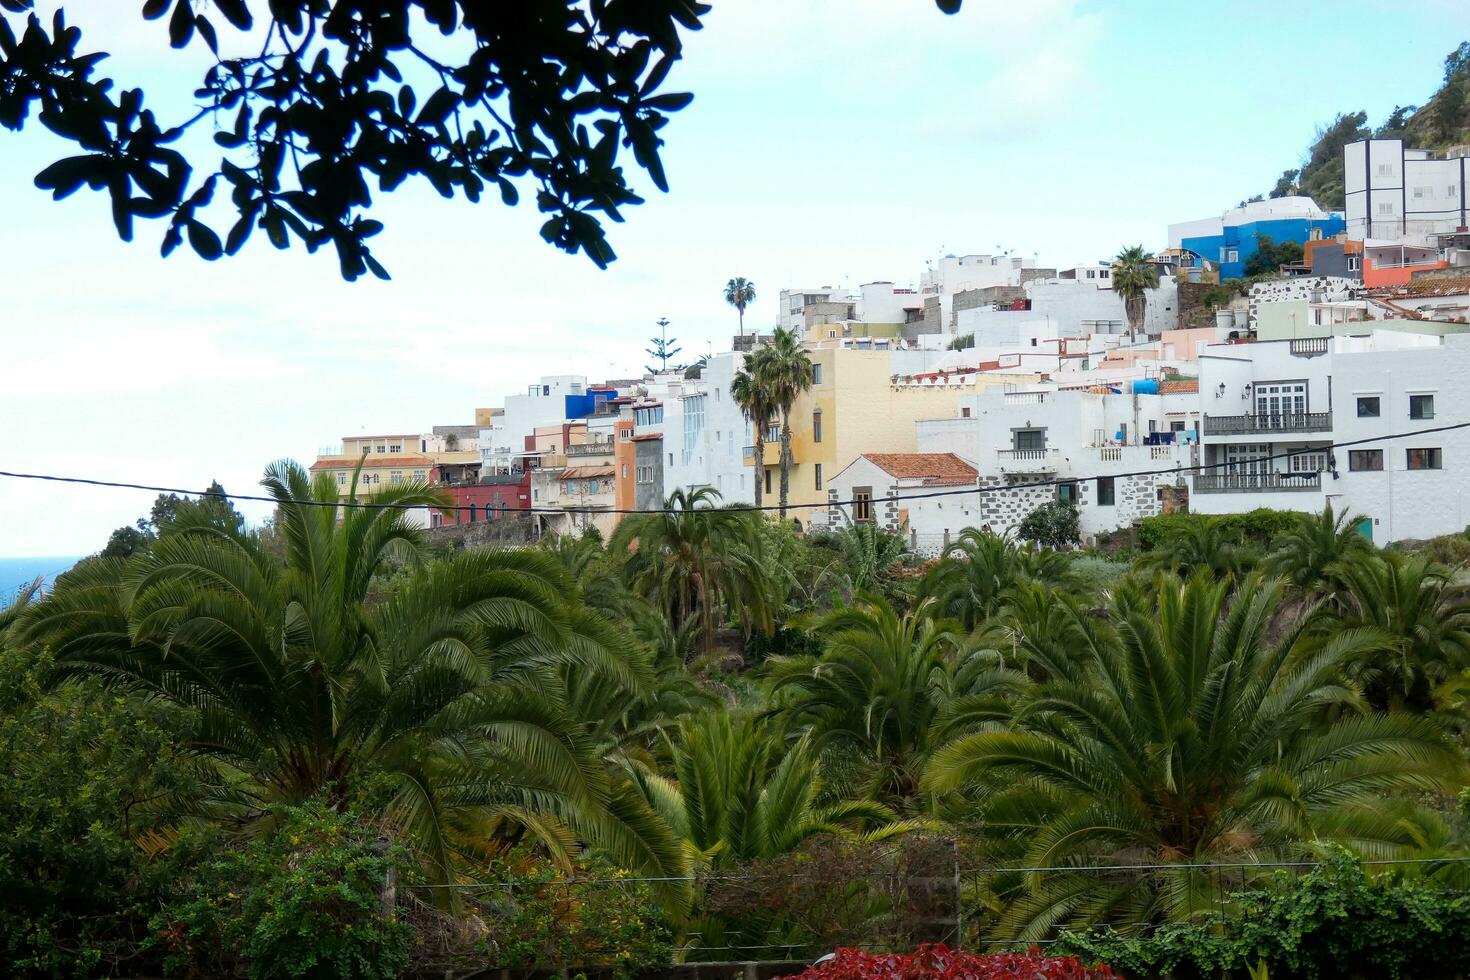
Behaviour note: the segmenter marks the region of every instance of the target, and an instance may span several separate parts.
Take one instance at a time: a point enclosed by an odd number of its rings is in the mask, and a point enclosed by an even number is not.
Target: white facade
[[[1453,233],[1467,226],[1466,171],[1470,163],[1463,157],[1432,159],[1427,151],[1405,147],[1401,139],[1371,139],[1348,144],[1344,149],[1347,231],[1352,240],[1389,239],[1429,243],[1435,235]]]
[[[779,296],[780,309],[778,323],[783,328],[800,332],[805,328],[805,308],[813,304],[831,302],[848,303],[854,301],[849,290],[839,287],[824,286],[809,288],[791,288],[781,290]]]
[[[909,287],[897,287],[893,282],[880,281],[861,284],[858,305],[858,315],[864,323],[904,323],[909,309],[922,308],[922,299],[917,289]]]
[[[1026,290],[1031,303],[1031,313],[1055,322],[1060,336],[1087,336],[1095,334],[1121,334],[1127,332],[1127,320],[1123,300],[1110,286],[1094,280],[1050,279],[1027,283]],[[1177,284],[1171,276],[1161,276],[1158,287],[1147,292],[1143,331],[1154,336],[1177,326]]]
[[[1373,540],[1379,544],[1435,536],[1463,529],[1470,520],[1470,437],[1465,429],[1349,446],[1341,444],[1412,432],[1467,420],[1458,401],[1470,387],[1470,335],[1435,336],[1377,329],[1369,336],[1322,338],[1212,347],[1201,360],[1201,392],[1205,407],[1203,471],[1192,481],[1191,510],[1204,513],[1236,513],[1260,507],[1314,512],[1330,500],[1336,509],[1361,514],[1372,521]],[[1292,458],[1266,459],[1300,451]]]
[[[743,462],[743,447],[748,444],[749,425],[739,407],[730,396],[730,386],[735,374],[743,363],[744,355],[736,351],[714,355],[707,363],[700,379],[682,382],[676,393],[670,391],[663,396],[663,444],[665,455],[662,487],[666,495],[676,489],[692,490],[707,486],[717,491],[725,503],[753,503],[752,469]]]
[[[953,308],[953,295],[958,292],[1004,285],[1017,286],[1022,285],[1022,271],[1036,268],[1035,259],[1012,255],[972,254],[961,256],[947,255],[930,263],[929,269],[921,277],[920,295],[924,298],[934,297],[938,299],[941,310],[941,323],[949,324]]]
[[[979,495],[957,492],[965,489],[966,482],[958,478],[936,481],[919,477],[896,476],[866,456],[859,456],[827,482],[828,500],[836,502],[852,501],[859,492],[870,493],[869,519],[884,529],[904,535],[911,550],[923,555],[939,555],[966,528],[983,526]],[[826,513],[826,526],[840,528],[854,522],[854,505],[832,506]],[[959,457],[956,462],[973,466],[973,462]],[[920,496],[927,493],[944,495]]]
[[[1196,393],[1107,395],[1036,385],[1027,390],[993,391],[960,399],[960,418],[917,422],[918,452],[950,452],[975,461],[984,493],[978,495],[979,524],[1001,534],[1014,527],[1038,504],[1063,494],[1077,504],[1083,538],[1123,527],[1162,510],[1164,488],[1176,486],[1184,479],[1197,453],[1198,397]],[[1064,480],[1063,487],[1023,487],[1029,482]]]
[[[578,375],[542,376],[539,382],[528,386],[526,393],[506,397],[503,412],[491,426],[480,431],[479,446],[485,472],[505,472],[525,451],[525,440],[537,427],[563,422],[566,418],[566,396],[583,395],[587,389],[587,377]]]

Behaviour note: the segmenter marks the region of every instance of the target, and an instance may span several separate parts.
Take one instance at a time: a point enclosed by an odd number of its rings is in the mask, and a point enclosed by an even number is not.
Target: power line
[[[482,511],[494,510],[501,513],[564,514],[673,515],[742,512],[775,512],[783,509],[779,504],[761,505],[738,503],[716,508],[652,508],[544,507],[491,508],[487,505],[411,503],[356,501],[281,500],[269,495],[228,493],[49,474],[0,471],[0,478],[39,481],[113,489],[124,489],[198,497],[294,506],[408,511],[426,509],[443,512]],[[1343,449],[1470,428],[1468,421],[1417,430],[1326,444],[1241,460],[1189,464],[1163,468],[1063,477],[985,487],[971,486],[859,499],[810,503],[787,503],[785,510],[821,510],[865,504],[956,496],[982,495],[1059,486],[1103,478],[1125,478],[1155,476],[1177,476],[1239,465],[1243,462],[1260,463],[1318,454],[1326,450]]]

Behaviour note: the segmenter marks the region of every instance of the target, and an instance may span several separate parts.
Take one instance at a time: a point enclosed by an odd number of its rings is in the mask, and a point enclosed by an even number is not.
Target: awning
[[[611,466],[586,466],[584,467],[570,467],[563,470],[559,475],[558,480],[568,480],[610,477],[615,474],[615,468]]]

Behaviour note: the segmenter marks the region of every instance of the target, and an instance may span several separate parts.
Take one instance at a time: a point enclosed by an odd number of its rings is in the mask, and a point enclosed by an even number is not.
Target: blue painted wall
[[[596,411],[597,405],[610,399],[616,397],[616,389],[588,388],[583,395],[565,395],[565,418],[569,420],[585,418],[591,415]]]
[[[1258,251],[1258,237],[1266,234],[1273,242],[1294,241],[1303,244],[1310,239],[1313,228],[1320,228],[1323,238],[1329,238],[1345,230],[1345,219],[1338,214],[1318,222],[1301,218],[1272,219],[1225,227],[1223,235],[1201,236],[1182,239],[1182,247],[1195,251],[1208,260],[1218,262],[1222,279],[1243,278],[1246,261]],[[1223,250],[1237,250],[1237,260],[1232,263],[1222,260]]]

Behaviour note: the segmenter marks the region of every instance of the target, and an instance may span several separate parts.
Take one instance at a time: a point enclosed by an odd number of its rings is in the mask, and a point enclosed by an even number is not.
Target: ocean
[[[82,556],[54,556],[50,557],[30,557],[10,558],[0,557],[0,607],[8,605],[22,587],[27,586],[37,578],[45,578],[46,584],[42,587],[48,589],[58,575],[70,569]]]

